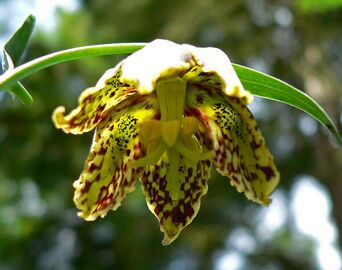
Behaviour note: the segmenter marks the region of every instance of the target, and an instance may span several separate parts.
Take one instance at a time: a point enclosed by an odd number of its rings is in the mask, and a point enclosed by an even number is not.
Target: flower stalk
[[[60,51],[43,56],[35,59],[26,63],[6,72],[0,76],[0,92],[5,90],[13,85],[17,82],[36,72],[48,67],[61,63],[84,58],[92,56],[100,56],[118,54],[129,54],[134,52],[144,47],[146,43],[116,43],[112,44],[107,44],[84,46]]]

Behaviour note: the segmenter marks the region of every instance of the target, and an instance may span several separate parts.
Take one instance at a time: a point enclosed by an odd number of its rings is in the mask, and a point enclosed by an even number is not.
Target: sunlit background
[[[339,234],[342,228],[342,156],[324,128],[311,118],[288,106],[257,98],[250,108],[258,121],[281,173],[281,183],[272,197],[274,202],[268,207],[255,205],[233,189],[224,178],[214,173],[200,211],[194,222],[182,232],[178,240],[169,247],[162,247],[160,243],[162,237],[155,219],[148,211],[139,187],[124,201],[124,205],[116,212],[109,213],[105,219],[87,223],[78,218],[72,200],[72,183],[82,169],[91,141],[91,134],[80,136],[68,136],[53,128],[50,118],[52,110],[60,104],[65,104],[70,108],[75,105],[79,94],[86,86],[93,85],[103,72],[117,63],[119,57],[99,57],[64,64],[48,69],[26,79],[24,83],[34,96],[34,103],[26,107],[6,93],[0,93],[0,270],[21,269],[166,269],[174,270],[203,269],[227,270],[256,269],[276,270],[281,269],[312,269],[337,270],[342,268]],[[342,16],[341,1],[277,0],[229,0],[176,1],[138,0],[127,1],[93,0],[21,0],[0,0],[0,47],[31,13],[37,17],[37,26],[25,61],[58,50],[95,43],[146,41],[161,38],[202,46],[216,46],[226,51],[233,61],[276,76],[308,92],[327,110],[341,130],[342,122]]]

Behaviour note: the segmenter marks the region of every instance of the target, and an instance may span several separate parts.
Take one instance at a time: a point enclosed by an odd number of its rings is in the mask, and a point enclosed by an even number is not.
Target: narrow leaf
[[[342,148],[342,139],[334,123],[328,115],[318,103],[305,93],[290,85],[269,75],[263,73],[240,65],[234,64],[234,68],[244,87],[254,95],[265,98],[281,102],[295,107],[303,111],[315,119],[328,128],[336,140],[337,144]]]
[[[11,58],[14,65],[15,66],[19,65],[22,58],[26,49],[33,31],[35,23],[35,18],[33,15],[29,15],[26,19],[22,26],[15,32],[9,40],[4,47],[4,49],[6,52]]]
[[[16,31],[5,45],[3,51],[3,56],[1,66],[1,74],[12,69],[16,66],[20,64],[21,59],[22,59],[25,52],[31,36],[34,28],[35,22],[35,18],[33,15],[29,15],[21,27]],[[25,105],[32,103],[32,97],[30,94],[20,82],[17,82],[7,90],[15,94]]]
[[[17,82],[8,90],[16,96],[21,100],[23,104],[28,105],[32,103],[33,101],[33,99],[29,92],[26,90],[20,82]]]

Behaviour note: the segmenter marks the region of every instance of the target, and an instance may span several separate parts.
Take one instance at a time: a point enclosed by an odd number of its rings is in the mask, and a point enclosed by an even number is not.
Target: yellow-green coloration
[[[75,205],[82,211],[78,214],[87,220],[93,220],[100,216],[104,216],[107,212],[109,207],[113,209],[118,208],[126,194],[134,190],[136,181],[135,174],[139,174],[138,169],[127,166],[127,163],[135,157],[137,158],[140,154],[138,134],[138,124],[155,117],[155,112],[150,109],[146,109],[146,104],[153,106],[157,103],[152,99],[145,99],[143,102],[127,108],[119,112],[111,114],[107,120],[111,123],[103,122],[98,125],[91,150],[84,169],[79,180],[75,181],[74,186],[76,190],[74,197]],[[127,149],[132,149],[128,154]]]
[[[64,117],[65,109],[63,106],[56,108],[54,115],[56,126],[58,128],[62,128],[66,133],[81,134],[91,130],[106,117],[109,111],[115,106],[117,106],[128,97],[136,93],[136,89],[132,86],[126,83],[122,83],[119,79],[122,74],[121,69],[110,69],[104,74],[95,87],[88,88],[80,95],[79,102],[80,106],[75,109],[68,115]],[[98,91],[99,87],[103,91]]]
[[[160,113],[160,121],[156,120],[147,121],[141,125],[140,139],[147,151],[147,155],[143,158],[136,161],[131,164],[132,167],[140,167],[150,165],[155,165],[160,158],[165,153],[168,159],[169,165],[166,176],[166,189],[170,192],[171,200],[177,200],[179,196],[181,182],[180,181],[181,177],[179,169],[182,156],[189,163],[195,164],[199,161],[209,159],[212,155],[200,152],[200,147],[197,142],[194,134],[198,129],[199,122],[193,117],[184,117],[184,113],[186,93],[187,82],[180,78],[174,78],[158,81],[156,90]]]
[[[279,175],[263,138],[252,115],[246,105],[253,98],[242,86],[223,52],[213,48],[198,48],[188,45],[179,45],[169,41],[157,40],[152,42],[143,49],[125,59],[116,67],[106,72],[95,87],[85,90],[79,100],[79,106],[68,115],[64,116],[65,107],[58,107],[53,114],[53,121],[57,127],[68,133],[79,134],[96,128],[93,143],[83,171],[78,180],[74,182],[75,192],[74,201],[80,211],[78,215],[87,220],[94,220],[98,217],[104,217],[110,209],[114,210],[119,207],[126,194],[133,191],[137,180],[141,181],[148,207],[159,221],[161,230],[164,234],[163,244],[168,244],[177,238],[181,230],[191,222],[199,210],[202,196],[206,195],[212,164],[216,167],[219,173],[228,177],[230,183],[252,201],[266,205],[270,203],[269,197],[278,183]]]

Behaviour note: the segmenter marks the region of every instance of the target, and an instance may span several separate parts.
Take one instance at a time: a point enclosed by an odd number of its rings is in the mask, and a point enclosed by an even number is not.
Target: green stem
[[[143,43],[115,43],[111,44],[93,45],[80,47],[64,50],[46,55],[33,60],[17,67],[11,70],[6,72],[0,76],[0,92],[10,87],[17,82],[32,74],[45,68],[60,63],[74,60],[94,56],[98,56],[118,54],[123,54],[132,53],[142,48],[147,44]]]

